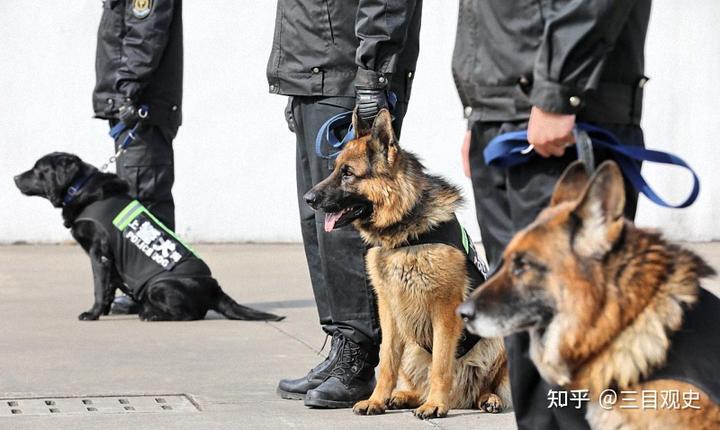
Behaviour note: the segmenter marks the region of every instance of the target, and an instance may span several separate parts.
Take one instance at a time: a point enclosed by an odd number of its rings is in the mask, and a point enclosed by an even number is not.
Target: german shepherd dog
[[[455,356],[463,325],[455,310],[471,288],[465,254],[455,247],[437,243],[408,246],[408,241],[453,218],[462,201],[460,191],[440,177],[429,175],[414,155],[400,148],[393,130],[391,114],[383,108],[370,128],[354,114],[353,123],[357,138],[348,143],[338,157],[331,175],[308,192],[304,198],[314,209],[325,211],[325,231],[352,223],[370,247],[366,257],[367,270],[376,294],[382,335],[378,382],[370,399],[358,402],[353,409],[355,413],[365,415],[382,414],[387,408],[398,409],[415,408],[415,415],[420,418],[445,417],[451,408],[480,408],[489,412],[498,412],[511,404],[505,354],[502,340],[498,338],[481,339],[471,350],[457,360]],[[395,390],[399,381],[404,385],[402,390]],[[431,346],[431,353],[419,345]]]
[[[94,281],[94,293],[95,301],[91,309],[78,315],[80,320],[97,320],[102,314],[107,316],[117,288],[132,294],[125,285],[127,279],[138,279],[137,273],[125,273],[119,270],[115,260],[123,258],[114,253],[108,231],[92,221],[78,220],[78,216],[87,207],[94,203],[113,198],[132,200],[127,197],[129,185],[114,174],[102,173],[73,154],[55,152],[40,158],[31,169],[14,178],[16,185],[23,194],[30,196],[39,196],[47,199],[57,208],[62,207],[64,225],[70,229],[73,237],[90,257]],[[229,319],[246,320],[265,320],[280,321],[284,317],[256,310],[239,304],[223,292],[217,281],[210,275],[210,271],[202,260],[194,258],[190,267],[180,274],[170,271],[148,279],[141,305],[140,318],[144,320],[194,320],[204,318],[208,310],[216,310]],[[68,202],[64,199],[72,185],[79,178],[89,178],[73,200]]]
[[[550,204],[533,223],[514,237],[504,252],[504,264],[497,273],[471,295],[459,310],[471,331],[482,336],[503,336],[522,331],[529,331],[531,359],[545,380],[568,389],[587,390],[589,399],[586,418],[593,429],[720,429],[717,367],[720,354],[720,338],[717,334],[720,300],[700,286],[700,279],[716,273],[700,257],[688,250],[667,242],[657,233],[638,228],[623,216],[625,197],[622,174],[614,161],[602,164],[590,179],[579,161],[567,169],[557,184]],[[693,407],[662,406],[661,397],[674,390],[680,393],[696,392],[699,396]],[[601,393],[607,389],[632,394],[611,406]],[[646,392],[650,400],[649,407],[644,403]],[[653,392],[658,402],[652,407]]]

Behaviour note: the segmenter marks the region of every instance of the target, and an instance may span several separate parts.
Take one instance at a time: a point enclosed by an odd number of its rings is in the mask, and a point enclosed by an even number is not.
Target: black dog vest
[[[199,258],[189,246],[184,243],[169,229],[159,221],[140,203],[126,196],[114,196],[106,199],[94,202],[84,208],[74,222],[91,222],[108,235],[113,255],[115,266],[130,294],[138,301],[144,300],[145,290],[150,281],[168,277],[211,277],[210,268]]]
[[[650,375],[647,380],[669,379],[682,381],[696,386],[707,394],[715,404],[720,404],[720,340],[720,299],[705,289],[700,288],[697,303],[685,312],[682,327],[670,337],[670,346],[665,365]]]
[[[455,248],[463,252],[466,256],[466,261],[467,273],[471,280],[468,294],[486,281],[488,269],[484,262],[479,256],[469,235],[459,222],[455,215],[451,220],[441,223],[434,229],[420,235],[415,239],[408,240],[407,246],[414,246],[426,244],[444,244]],[[456,351],[456,357],[460,358],[470,351],[481,338],[463,329]],[[432,352],[431,346],[426,345],[422,345],[428,352]]]

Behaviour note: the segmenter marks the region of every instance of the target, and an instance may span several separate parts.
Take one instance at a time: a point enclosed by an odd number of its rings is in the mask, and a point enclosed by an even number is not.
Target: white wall
[[[273,31],[274,1],[185,1],[184,8],[186,54],[185,77],[184,123],[176,140],[176,194],[178,231],[190,241],[296,241],[300,240],[294,187],[294,136],[287,131],[282,114],[285,99],[266,93],[265,68]],[[20,196],[10,178],[30,166],[40,155],[56,150],[75,152],[88,161],[100,165],[110,154],[113,146],[104,122],[91,119],[91,95],[94,79],[95,30],[101,13],[101,0],[47,1],[1,0],[0,5],[0,153],[0,244],[18,241],[52,242],[70,239],[57,213],[45,200]],[[647,72],[652,78],[647,88],[644,125],[649,146],[676,152],[697,168],[704,185],[699,201],[692,208],[678,211],[658,208],[645,200],[640,204],[640,224],[662,227],[673,238],[703,240],[720,238],[712,223],[720,214],[720,201],[713,187],[719,178],[720,157],[714,141],[720,130],[716,109],[720,95],[718,79],[720,42],[716,23],[720,21],[720,1],[696,0],[691,5],[671,0],[655,0],[647,47]],[[466,186],[468,199],[472,198],[459,166],[459,147],[465,128],[450,72],[457,8],[456,2],[448,0],[426,0],[423,19],[422,46],[411,106],[405,122],[402,144],[420,154],[430,169]],[[690,184],[684,174],[649,167],[645,171],[652,184],[664,195],[680,200]],[[465,210],[460,216],[475,237],[479,237],[472,209]]]

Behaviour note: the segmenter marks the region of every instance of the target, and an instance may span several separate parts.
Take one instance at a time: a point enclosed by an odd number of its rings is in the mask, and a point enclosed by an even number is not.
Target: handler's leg
[[[485,251],[491,274],[501,262],[503,249],[513,236],[513,227],[509,204],[507,200],[507,177],[505,169],[487,166],[484,159],[483,152],[490,140],[499,134],[515,128],[513,124],[477,122],[472,125],[469,157],[476,210],[476,215],[481,232],[482,245]]]
[[[171,230],[175,230],[175,207],[172,192],[174,181],[174,156],[172,143],[178,131],[178,127],[170,127],[147,125],[141,125],[136,132],[137,140],[132,141],[124,152],[117,160],[117,174],[130,184],[130,196],[137,199],[146,207],[164,224]],[[126,139],[127,131],[120,135],[116,141],[116,148]]]
[[[336,362],[341,343],[340,336],[337,336],[337,328],[332,321],[329,293],[325,278],[325,264],[320,253],[319,236],[322,232],[322,226],[317,225],[315,212],[304,202],[303,195],[313,187],[315,175],[311,174],[312,166],[316,165],[314,150],[310,151],[308,145],[309,140],[314,141],[315,125],[306,120],[308,107],[313,105],[318,99],[314,97],[295,97],[291,99],[289,109],[291,109],[296,137],[296,171],[297,195],[304,249],[320,324],[323,330],[332,337],[331,347],[327,358],[312,369],[305,375],[299,378],[280,380],[277,389],[278,394],[284,399],[304,399],[307,391],[315,388],[325,381]],[[334,114],[342,111],[339,109],[333,109]]]
[[[127,181],[130,187],[129,192],[130,196],[138,200],[146,207],[164,224],[173,231],[175,227],[175,208],[172,193],[172,188],[174,181],[174,158],[172,142],[178,131],[178,127],[171,127],[148,125],[141,125],[136,132],[136,139],[131,142],[123,154],[118,158],[116,166],[118,176]],[[121,295],[114,300],[111,309],[112,314],[134,314],[139,312],[140,308],[129,296]],[[125,131],[116,139],[115,146],[116,150],[125,140],[129,131]]]

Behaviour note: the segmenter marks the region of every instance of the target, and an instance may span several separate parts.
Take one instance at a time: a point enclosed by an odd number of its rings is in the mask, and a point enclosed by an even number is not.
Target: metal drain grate
[[[12,398],[0,399],[0,417],[13,416],[65,415],[127,414],[132,413],[141,413],[196,412],[200,411],[199,406],[188,396],[184,394],[170,394],[168,395],[138,395],[116,396],[81,396]]]

